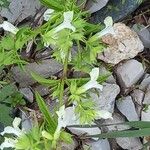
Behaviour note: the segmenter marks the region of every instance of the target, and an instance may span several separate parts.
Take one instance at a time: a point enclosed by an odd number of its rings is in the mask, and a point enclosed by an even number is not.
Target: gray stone
[[[108,4],[103,8],[92,15],[91,23],[92,22],[93,22],[97,24],[98,23],[103,22],[104,19],[108,16],[112,16],[114,21],[116,22],[120,20],[121,20],[127,16],[136,9],[139,5],[140,4],[136,2],[138,1],[132,0],[125,0],[123,4],[122,5],[122,0],[109,0]],[[114,8],[116,9],[112,9],[112,7]]]
[[[41,6],[39,1],[37,0],[10,0],[10,2],[9,9],[3,8],[0,12],[1,16],[6,17],[8,20],[9,21],[13,23],[16,22],[17,19],[17,22],[21,22],[24,19],[28,17],[33,16],[36,14],[38,8],[39,10],[40,6]]]
[[[38,92],[41,96],[45,96],[51,93],[50,92],[50,91],[48,87],[43,85],[39,85],[35,87],[34,90]]]
[[[128,97],[125,97],[121,99],[116,101],[116,104],[119,111],[130,121],[139,121],[139,118],[136,111],[135,106],[133,102],[131,97],[130,96],[126,96]]]
[[[94,141],[86,142],[84,146],[83,145],[84,149],[89,148],[91,149],[89,150],[111,150],[109,142],[107,139],[101,139],[103,140]]]
[[[117,79],[119,83],[122,88],[123,91],[125,91],[129,88],[130,88],[135,85],[144,74],[144,69],[141,63],[133,59],[132,59],[130,60],[129,60],[123,63],[119,64],[119,66],[117,66],[116,70],[115,70],[117,78]]]
[[[103,53],[99,53],[97,58],[107,63],[114,65],[118,64],[120,61],[132,58],[134,58],[138,53],[143,51],[144,49],[144,47],[136,32],[132,31],[129,27],[122,23],[116,23],[113,25],[114,33],[112,34],[107,34],[103,36],[102,37],[102,41],[108,45],[103,51]]]
[[[144,77],[144,78],[139,87],[139,89],[143,90],[144,92],[150,83],[150,74],[146,74]]]
[[[25,112],[22,112],[21,115],[22,120],[21,125],[22,129],[26,130],[24,131],[29,131],[32,127],[32,123],[30,118],[29,118]]]
[[[143,146],[139,138],[131,138],[125,137],[127,138],[116,138],[116,141],[118,145],[124,149],[131,150],[140,150]]]
[[[53,59],[46,59],[48,60],[44,60],[38,63],[35,62],[27,65],[25,67],[24,65],[24,70],[23,70],[19,67],[18,66],[13,68],[12,69],[12,73],[14,78],[17,83],[19,83],[20,87],[27,87],[37,82],[36,80],[32,78],[31,73],[32,72],[34,72],[45,78],[47,78],[53,75],[54,75],[62,70],[62,65]]]
[[[113,119],[108,119],[104,121],[104,124],[115,124],[110,126],[107,126],[109,132],[110,131],[120,131],[130,129],[130,126],[122,124],[123,125],[115,125],[116,124],[120,123],[124,123],[125,121],[125,117],[118,113],[114,113],[113,115]]]
[[[27,100],[31,103],[33,103],[34,98],[32,97],[34,96],[33,93],[30,88],[21,88],[20,91],[23,95],[26,100]]]
[[[147,88],[144,99],[143,104],[149,104],[150,106],[150,83],[149,86]]]
[[[61,150],[75,150],[77,148],[78,144],[78,143],[74,138],[72,143],[68,143],[62,142],[61,145]]]
[[[103,86],[103,90],[98,92],[100,93],[98,94],[91,92],[90,94],[92,98],[96,103],[96,105],[99,111],[100,110],[106,110],[112,113],[114,112],[114,108],[115,100],[116,96],[119,94],[120,90],[119,86],[116,84],[111,84],[105,83]]]
[[[141,116],[141,121],[150,121],[150,104],[147,109],[142,111]]]
[[[99,10],[105,6],[109,0],[98,0],[92,1],[94,0],[88,0],[85,6],[86,11],[87,10],[91,13],[93,13]]]
[[[131,94],[132,99],[139,105],[143,105],[142,104],[144,97],[144,92],[142,90],[137,89],[133,90],[133,92]]]

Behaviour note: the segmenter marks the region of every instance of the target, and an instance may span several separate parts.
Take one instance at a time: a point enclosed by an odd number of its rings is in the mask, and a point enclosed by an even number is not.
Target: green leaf
[[[132,130],[122,131],[118,131],[106,133],[99,134],[90,136],[87,137],[96,137],[101,139],[102,138],[111,138],[126,137],[137,137],[150,136],[150,128],[143,128],[145,129],[136,130]]]
[[[49,128],[52,133],[54,133],[57,125],[50,112],[44,101],[38,92],[35,93],[36,97],[36,100],[38,104],[40,110],[44,116],[44,117],[46,120],[50,128]]]

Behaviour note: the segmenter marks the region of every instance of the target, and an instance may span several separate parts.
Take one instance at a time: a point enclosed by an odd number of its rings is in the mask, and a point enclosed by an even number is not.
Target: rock
[[[48,59],[46,60],[42,60],[38,65],[36,62],[29,64],[23,67],[25,71],[24,71],[19,67],[18,66],[13,68],[12,69],[12,73],[14,78],[17,83],[19,83],[20,87],[27,87],[37,82],[37,81],[32,78],[31,73],[32,72],[34,72],[46,78],[50,77],[50,76],[54,75],[62,70],[62,65],[53,59]]]
[[[114,21],[116,22],[123,19],[124,18],[134,11],[140,4],[136,2],[138,1],[132,0],[125,0],[123,4],[121,3],[124,1],[118,0],[109,0],[108,4],[103,8],[92,15],[91,23],[92,22],[96,24],[101,23],[99,22],[103,22],[104,19],[108,16],[112,16]],[[113,8],[115,9],[112,9]]]
[[[142,102],[144,98],[144,92],[138,89],[137,89],[133,90],[133,92],[131,94],[132,99],[139,105],[142,105]]]
[[[23,20],[28,17],[34,16],[36,13],[38,8],[39,10],[40,6],[41,6],[39,1],[37,0],[10,0],[10,2],[9,9],[3,8],[0,12],[1,16],[6,17],[8,20],[9,21],[12,23],[16,22],[17,19],[17,22],[21,22]]]
[[[150,83],[146,91],[144,99],[143,104],[147,104],[150,105]]]
[[[88,0],[85,6],[85,9],[89,11],[91,13],[93,13],[99,10],[105,6],[109,0],[98,0],[94,1],[92,0]]]
[[[143,43],[144,47],[146,48],[150,48],[150,28],[146,28],[145,26],[137,24],[136,23],[133,27],[133,28],[137,33],[139,36],[139,37]]]
[[[28,116],[27,116],[25,112],[22,112],[21,115],[22,120],[21,125],[22,129],[25,129],[25,131],[29,131],[32,127],[32,123]]]
[[[140,150],[143,146],[139,138],[131,138],[125,137],[127,138],[116,138],[116,143],[117,141],[118,145],[124,149],[131,150]]]
[[[34,100],[33,96],[34,97],[33,93],[30,88],[21,88],[20,91],[23,95],[26,100],[27,100],[31,103],[33,103],[33,98]]]
[[[103,85],[103,89],[102,92],[100,91],[99,90],[99,94],[98,94],[91,92],[90,94],[92,98],[95,102],[98,109],[99,110],[104,110],[108,111],[112,113],[114,112],[114,108],[115,100],[116,96],[119,94],[120,90],[119,86],[116,84],[110,84],[106,83]]]
[[[87,143],[83,146],[84,148],[85,150],[86,148],[86,147],[90,149],[91,150],[111,150],[110,145],[107,139],[104,139],[96,141],[85,142]]]
[[[61,145],[61,150],[75,150],[77,147],[78,146],[78,142],[74,139],[73,138],[73,142],[69,144],[69,143],[62,142]]]
[[[139,118],[136,111],[135,106],[133,102],[131,97],[129,96],[125,97],[120,100],[117,100],[116,104],[119,111],[130,121],[139,121]]]
[[[110,126],[107,126],[108,131],[120,131],[130,129],[130,126],[126,125],[115,125],[116,124],[120,123],[124,123],[125,121],[125,117],[118,113],[114,113],[113,115],[113,119],[108,119],[104,121],[104,124],[115,124]]]
[[[122,91],[125,92],[130,88],[135,85],[144,74],[144,69],[141,63],[133,59],[127,61],[123,63],[122,63],[117,66],[115,71],[117,78],[117,80],[122,88]]]
[[[150,83],[150,74],[146,74],[144,77],[144,78],[139,87],[139,89],[143,90],[144,92]]]
[[[143,110],[141,114],[141,121],[150,121],[150,105],[145,109],[147,110]]]
[[[50,92],[50,91],[48,87],[43,85],[39,85],[35,87],[34,90],[35,91],[37,91],[41,96],[45,96],[51,93]]]
[[[136,33],[137,32],[132,31],[129,27],[122,23],[115,23],[113,27],[115,33],[112,35],[113,34],[109,34],[102,36],[102,41],[108,45],[108,47],[104,49],[104,52],[99,54],[98,55],[98,59],[99,59],[107,63],[109,63],[115,65],[119,63],[120,61],[132,58],[134,58],[138,53],[143,51],[144,47],[141,41]]]

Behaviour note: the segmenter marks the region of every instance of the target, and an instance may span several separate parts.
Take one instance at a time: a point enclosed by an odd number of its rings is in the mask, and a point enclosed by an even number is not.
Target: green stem
[[[63,74],[61,80],[60,90],[59,101],[59,106],[60,108],[63,104],[63,100],[64,90],[65,81],[67,76],[68,62],[68,60],[70,51],[68,48],[67,54],[65,58],[64,66],[63,70]]]

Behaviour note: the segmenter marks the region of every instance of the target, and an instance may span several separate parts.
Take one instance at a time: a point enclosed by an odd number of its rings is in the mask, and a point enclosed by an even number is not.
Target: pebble
[[[12,73],[12,74],[16,82],[20,84],[18,85],[21,87],[27,87],[37,82],[36,80],[32,78],[31,73],[32,72],[34,72],[45,78],[47,78],[53,75],[54,75],[62,70],[62,65],[53,59],[48,59],[46,60],[42,60],[41,62],[37,63],[36,62],[28,64],[29,65],[24,66],[24,70],[17,66],[11,69]]]
[[[119,111],[130,121],[139,121],[139,118],[135,108],[135,106],[133,102],[131,97],[129,96],[125,97],[124,97],[116,101],[116,105]]]
[[[127,61],[123,63],[122,63],[117,66],[115,71],[117,78],[117,80],[119,84],[122,88],[122,91],[127,92],[127,90],[135,85],[144,74],[144,69],[141,63],[136,60],[132,59]]]
[[[33,103],[34,97],[33,93],[30,88],[21,88],[20,91],[23,95],[25,99],[29,101],[31,103]]]

